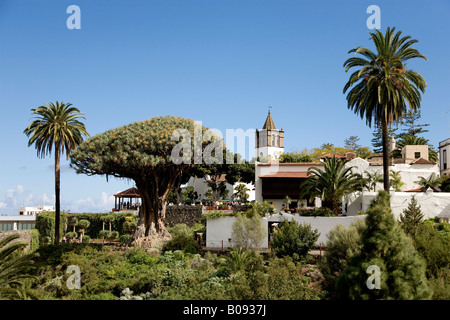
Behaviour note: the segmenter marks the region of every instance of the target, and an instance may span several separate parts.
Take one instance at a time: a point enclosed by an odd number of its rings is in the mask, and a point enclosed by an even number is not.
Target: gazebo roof
[[[140,194],[138,189],[134,187],[133,187],[121,192],[114,194],[114,197],[140,197]]]

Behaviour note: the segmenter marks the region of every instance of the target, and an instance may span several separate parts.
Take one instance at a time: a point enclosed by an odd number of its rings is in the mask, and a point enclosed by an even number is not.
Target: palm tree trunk
[[[389,145],[388,147],[389,142],[388,129],[387,117],[385,114],[382,118],[382,135],[383,157],[383,179],[384,191],[389,192],[390,185],[389,184],[389,159],[390,161]]]
[[[59,245],[60,231],[60,149],[59,145],[55,145],[55,197],[56,201],[55,208],[55,239],[54,241],[55,245]]]

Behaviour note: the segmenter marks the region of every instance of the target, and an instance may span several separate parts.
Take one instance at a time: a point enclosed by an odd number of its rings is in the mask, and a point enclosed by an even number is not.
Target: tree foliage
[[[276,226],[271,244],[271,248],[278,257],[290,256],[295,260],[303,260],[307,257],[308,253],[314,246],[320,234],[316,229],[312,229],[309,224],[300,224],[293,219],[289,221],[290,220],[285,219]]]
[[[244,250],[251,249],[259,249],[263,241],[267,234],[267,229],[262,223],[260,215],[247,216],[244,214],[239,214],[236,220],[232,226],[232,241],[235,247],[240,248]]]
[[[401,31],[396,32],[394,28],[388,27],[384,35],[379,29],[369,34],[376,48],[376,52],[361,46],[350,50],[349,52],[359,56],[352,57],[346,60],[344,64],[346,73],[353,68],[357,68],[350,76],[348,81],[344,87],[343,92],[347,93],[348,108],[365,120],[369,127],[374,123],[382,129],[383,171],[384,190],[389,192],[389,139],[388,128],[390,124],[398,124],[409,109],[413,113],[420,109],[421,92],[423,93],[427,85],[422,75],[416,71],[407,69],[406,62],[411,59],[418,58],[427,58],[411,45],[419,42],[408,36],[403,36]]]
[[[24,272],[32,266],[32,256],[24,254],[24,250],[27,245],[27,243],[23,241],[19,241],[20,235],[16,233],[6,237],[0,241],[0,300],[12,299],[21,297],[24,285],[23,279],[30,278],[30,274]]]
[[[362,246],[359,254],[355,254],[349,261],[348,266],[337,279],[337,294],[340,299],[389,299],[400,300],[429,299],[432,294],[425,275],[426,265],[424,260],[414,247],[412,239],[405,234],[392,214],[390,207],[390,195],[384,191],[380,191],[375,201],[367,211],[366,226],[361,235]],[[369,287],[370,276],[369,267],[377,267],[379,271],[379,288]]]
[[[56,101],[56,104],[50,103],[46,106],[41,106],[35,109],[31,109],[34,119],[23,132],[29,137],[28,146],[34,145],[37,151],[38,157],[44,157],[49,154],[54,150],[55,154],[55,195],[56,199],[55,206],[55,234],[54,241],[58,245],[60,238],[60,158],[65,152],[68,160],[70,152],[83,142],[84,138],[89,136],[84,124],[79,119],[85,119],[82,113],[70,103],[66,104]]]
[[[415,196],[412,196],[407,208],[403,210],[402,214],[400,216],[400,224],[403,229],[408,235],[415,236],[424,216],[423,216],[420,205],[419,205]]]
[[[75,168],[77,173],[81,173],[89,175],[103,175],[134,180],[141,195],[142,203],[138,226],[131,240],[135,245],[144,246],[148,245],[152,238],[171,238],[164,226],[165,211],[168,194],[175,184],[177,178],[193,168],[195,163],[203,163],[204,160],[213,163],[223,149],[223,141],[204,127],[197,124],[192,120],[173,116],[165,116],[137,122],[107,131],[90,138],[71,153],[71,166]],[[195,134],[198,130],[201,135]]]
[[[331,158],[325,158],[323,170],[317,166],[312,167],[308,169],[308,173],[310,176],[301,184],[302,193],[309,194],[311,199],[315,197],[320,197],[324,201],[324,205],[330,207],[337,216],[340,212],[339,205],[344,195],[355,191],[362,190],[364,183],[364,181],[361,175],[352,172],[352,167],[345,167],[345,161],[335,157]]]

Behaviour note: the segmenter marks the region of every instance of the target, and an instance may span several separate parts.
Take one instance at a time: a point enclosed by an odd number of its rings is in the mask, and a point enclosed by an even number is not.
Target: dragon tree
[[[133,180],[141,195],[142,203],[139,213],[138,224],[134,233],[130,238],[129,245],[147,247],[158,241],[171,239],[171,237],[164,225],[167,198],[178,177],[189,171],[197,164],[216,160],[212,155],[218,147],[222,150],[222,140],[205,128],[192,120],[173,116],[165,116],[137,122],[110,130],[92,137],[77,147],[71,154],[71,166],[79,173],[90,175],[100,175]]]

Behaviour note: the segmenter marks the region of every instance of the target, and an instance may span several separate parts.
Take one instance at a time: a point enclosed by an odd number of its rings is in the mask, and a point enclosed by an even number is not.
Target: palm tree
[[[42,158],[51,153],[54,147],[55,153],[55,195],[56,199],[55,210],[55,244],[59,244],[60,230],[60,157],[65,151],[68,160],[70,152],[82,142],[85,136],[89,137],[84,124],[78,119],[85,119],[80,111],[69,103],[65,104],[56,100],[56,104],[50,103],[45,106],[40,106],[35,109],[31,109],[32,113],[35,117],[28,127],[23,132],[29,137],[28,146],[35,145],[38,157]]]
[[[424,92],[427,85],[425,80],[421,74],[415,71],[406,69],[406,61],[415,58],[428,59],[411,46],[418,42],[409,36],[401,37],[401,31],[395,32],[395,28],[388,27],[384,35],[378,30],[370,34],[376,49],[376,53],[365,47],[357,47],[348,52],[362,55],[364,57],[351,57],[344,62],[345,72],[354,67],[360,68],[351,74],[343,90],[344,93],[353,86],[347,96],[348,108],[365,119],[369,127],[374,123],[382,128],[384,190],[389,192],[389,146],[388,127],[392,124],[398,124],[407,111],[407,104],[412,113],[417,111],[420,107],[421,95],[420,91]]]
[[[20,291],[23,286],[23,279],[34,277],[23,271],[32,266],[32,260],[30,255],[21,254],[21,252],[26,246],[28,242],[21,241],[14,241],[20,238],[20,235],[16,233],[7,237],[0,241],[0,300],[16,298],[20,295]]]
[[[281,201],[284,203],[285,207],[285,209],[289,209],[289,206],[292,202],[291,198],[287,195],[286,195],[284,199]]]
[[[406,184],[401,180],[401,176],[399,171],[395,171],[391,170],[390,173],[390,184],[395,191],[401,191],[401,188]]]
[[[235,197],[241,200],[242,201],[247,201],[247,200],[249,197],[248,193],[249,189],[247,188],[245,184],[240,183],[233,189],[237,192],[234,193]]]
[[[366,187],[369,191],[371,190],[376,191],[376,187],[377,183],[381,183],[383,182],[383,178],[382,174],[378,171],[372,172],[366,170],[365,173],[367,177],[366,178]]]
[[[341,200],[345,195],[355,191],[361,191],[365,182],[361,175],[353,172],[351,167],[345,167],[345,160],[338,159],[334,156],[333,158],[325,158],[324,166],[323,170],[317,167],[312,167],[308,169],[308,173],[309,177],[301,184],[301,188],[304,194],[309,194],[311,199],[319,195],[326,206],[329,205],[336,216],[340,213],[339,204]]]
[[[426,178],[422,176],[419,176],[419,180],[414,182],[421,186],[421,191],[424,192],[430,187],[433,191],[437,192],[441,191],[440,187],[441,187],[443,180],[443,179],[439,177],[434,173],[433,173],[429,176],[431,177]]]

